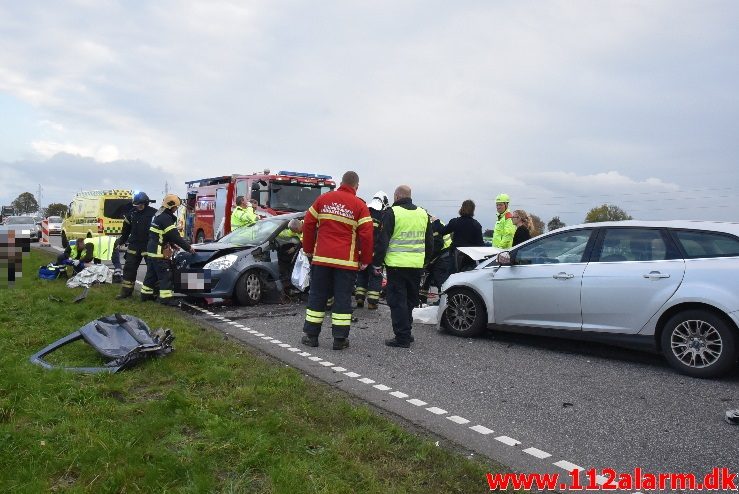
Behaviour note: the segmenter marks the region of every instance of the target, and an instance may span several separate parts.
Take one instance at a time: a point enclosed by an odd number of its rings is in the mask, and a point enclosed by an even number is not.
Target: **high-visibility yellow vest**
[[[392,207],[395,218],[394,228],[385,258],[385,265],[391,267],[422,268],[425,260],[425,237],[429,222],[428,212],[419,207],[413,211],[399,206]]]
[[[93,245],[93,257],[97,259],[110,261],[111,260],[115,242],[118,237],[114,236],[99,236],[85,239],[85,244],[89,244]]]

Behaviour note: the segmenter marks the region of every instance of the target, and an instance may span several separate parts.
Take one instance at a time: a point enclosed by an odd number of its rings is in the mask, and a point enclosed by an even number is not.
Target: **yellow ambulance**
[[[111,190],[99,190],[78,192],[69,205],[69,211],[62,223],[61,241],[64,247],[68,246],[69,241],[78,238],[86,238],[110,235],[121,235],[124,215],[132,206],[133,190],[113,189]]]

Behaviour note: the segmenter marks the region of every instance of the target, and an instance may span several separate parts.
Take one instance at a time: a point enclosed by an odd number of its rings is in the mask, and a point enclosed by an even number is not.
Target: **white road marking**
[[[556,462],[553,464],[569,472],[576,469],[581,471],[585,469],[584,468],[573,463],[563,460]]]
[[[408,402],[416,406],[422,406],[427,405],[427,403],[421,400],[417,399],[414,398],[414,399],[405,400]]]
[[[476,425],[471,427],[470,428],[470,429],[481,434],[486,435],[493,433],[494,431],[488,428],[481,425]]]
[[[462,417],[460,417],[455,415],[453,416],[447,417],[447,419],[458,424],[463,425],[469,423],[470,421]]]
[[[544,459],[552,456],[548,453],[533,447],[531,447],[524,450],[522,451],[539,459]]]
[[[307,352],[302,352],[298,354],[298,355],[306,357],[311,355],[311,353]]]
[[[392,389],[392,388],[382,384],[376,384],[378,385],[374,385],[373,387],[381,391],[388,391]]]
[[[355,378],[360,377],[360,374],[353,372],[346,372],[345,375],[351,378]]]
[[[374,380],[367,378],[362,378],[357,380],[366,384],[374,384],[375,382]]]
[[[261,337],[266,336],[263,333],[257,332],[253,334],[256,336]]]
[[[291,346],[289,343],[280,343],[279,346],[285,348],[287,348]]]
[[[347,370],[347,369],[344,368],[339,366],[334,366],[336,367],[332,367],[332,371],[333,370],[337,372],[343,372]]]
[[[321,357],[313,356],[308,358],[310,359],[308,360],[317,361],[322,361],[323,359]]]
[[[602,485],[608,482],[609,480],[607,477],[599,475],[596,475],[595,480],[596,483],[600,485]]]
[[[274,339],[270,336],[268,336],[264,335],[263,337],[262,335],[262,339],[269,341],[273,340]]]
[[[276,344],[280,344],[283,342],[277,339],[273,339],[272,343]]]
[[[403,399],[408,397],[409,395],[399,391],[395,391],[390,393],[389,394],[395,397]]]
[[[501,436],[494,438],[494,439],[502,443],[506,444],[510,446],[516,446],[520,444],[521,444],[521,442],[515,439],[511,438],[507,436]]]
[[[442,415],[448,413],[446,410],[436,407],[430,407],[426,409],[426,410],[437,415]]]
[[[287,348],[289,351],[294,352],[299,352],[300,350],[299,348],[291,347]]]
[[[328,367],[334,366],[335,364],[331,362],[327,361],[323,361],[319,364]]]

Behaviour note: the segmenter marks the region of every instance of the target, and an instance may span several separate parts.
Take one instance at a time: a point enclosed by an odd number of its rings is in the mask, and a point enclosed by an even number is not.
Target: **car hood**
[[[246,254],[250,253],[259,246],[243,246],[227,243],[216,242],[214,243],[194,244],[193,248],[197,251],[193,254],[182,253],[190,257],[186,264],[193,266],[201,266],[208,262],[222,256],[233,253]]]

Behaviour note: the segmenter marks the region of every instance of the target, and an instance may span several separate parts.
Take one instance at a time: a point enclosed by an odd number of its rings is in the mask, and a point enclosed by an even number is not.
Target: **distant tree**
[[[547,224],[547,227],[548,231],[552,231],[566,226],[566,224],[560,220],[558,216],[554,216]]]
[[[617,221],[630,220],[633,218],[619,207],[615,205],[603,204],[603,205],[593,208],[588,212],[585,218],[585,223],[611,221]]]
[[[26,214],[35,213],[39,210],[39,206],[37,201],[33,195],[29,192],[24,192],[19,195],[11,204],[14,209],[16,214]]]
[[[59,216],[64,217],[68,212],[68,206],[64,204],[60,203],[52,203],[46,208],[45,215],[46,217],[53,216]]]
[[[530,219],[532,228],[530,232],[531,236],[534,237],[540,235],[544,232],[544,228],[545,226],[542,220],[537,215],[533,214],[529,214]]]

